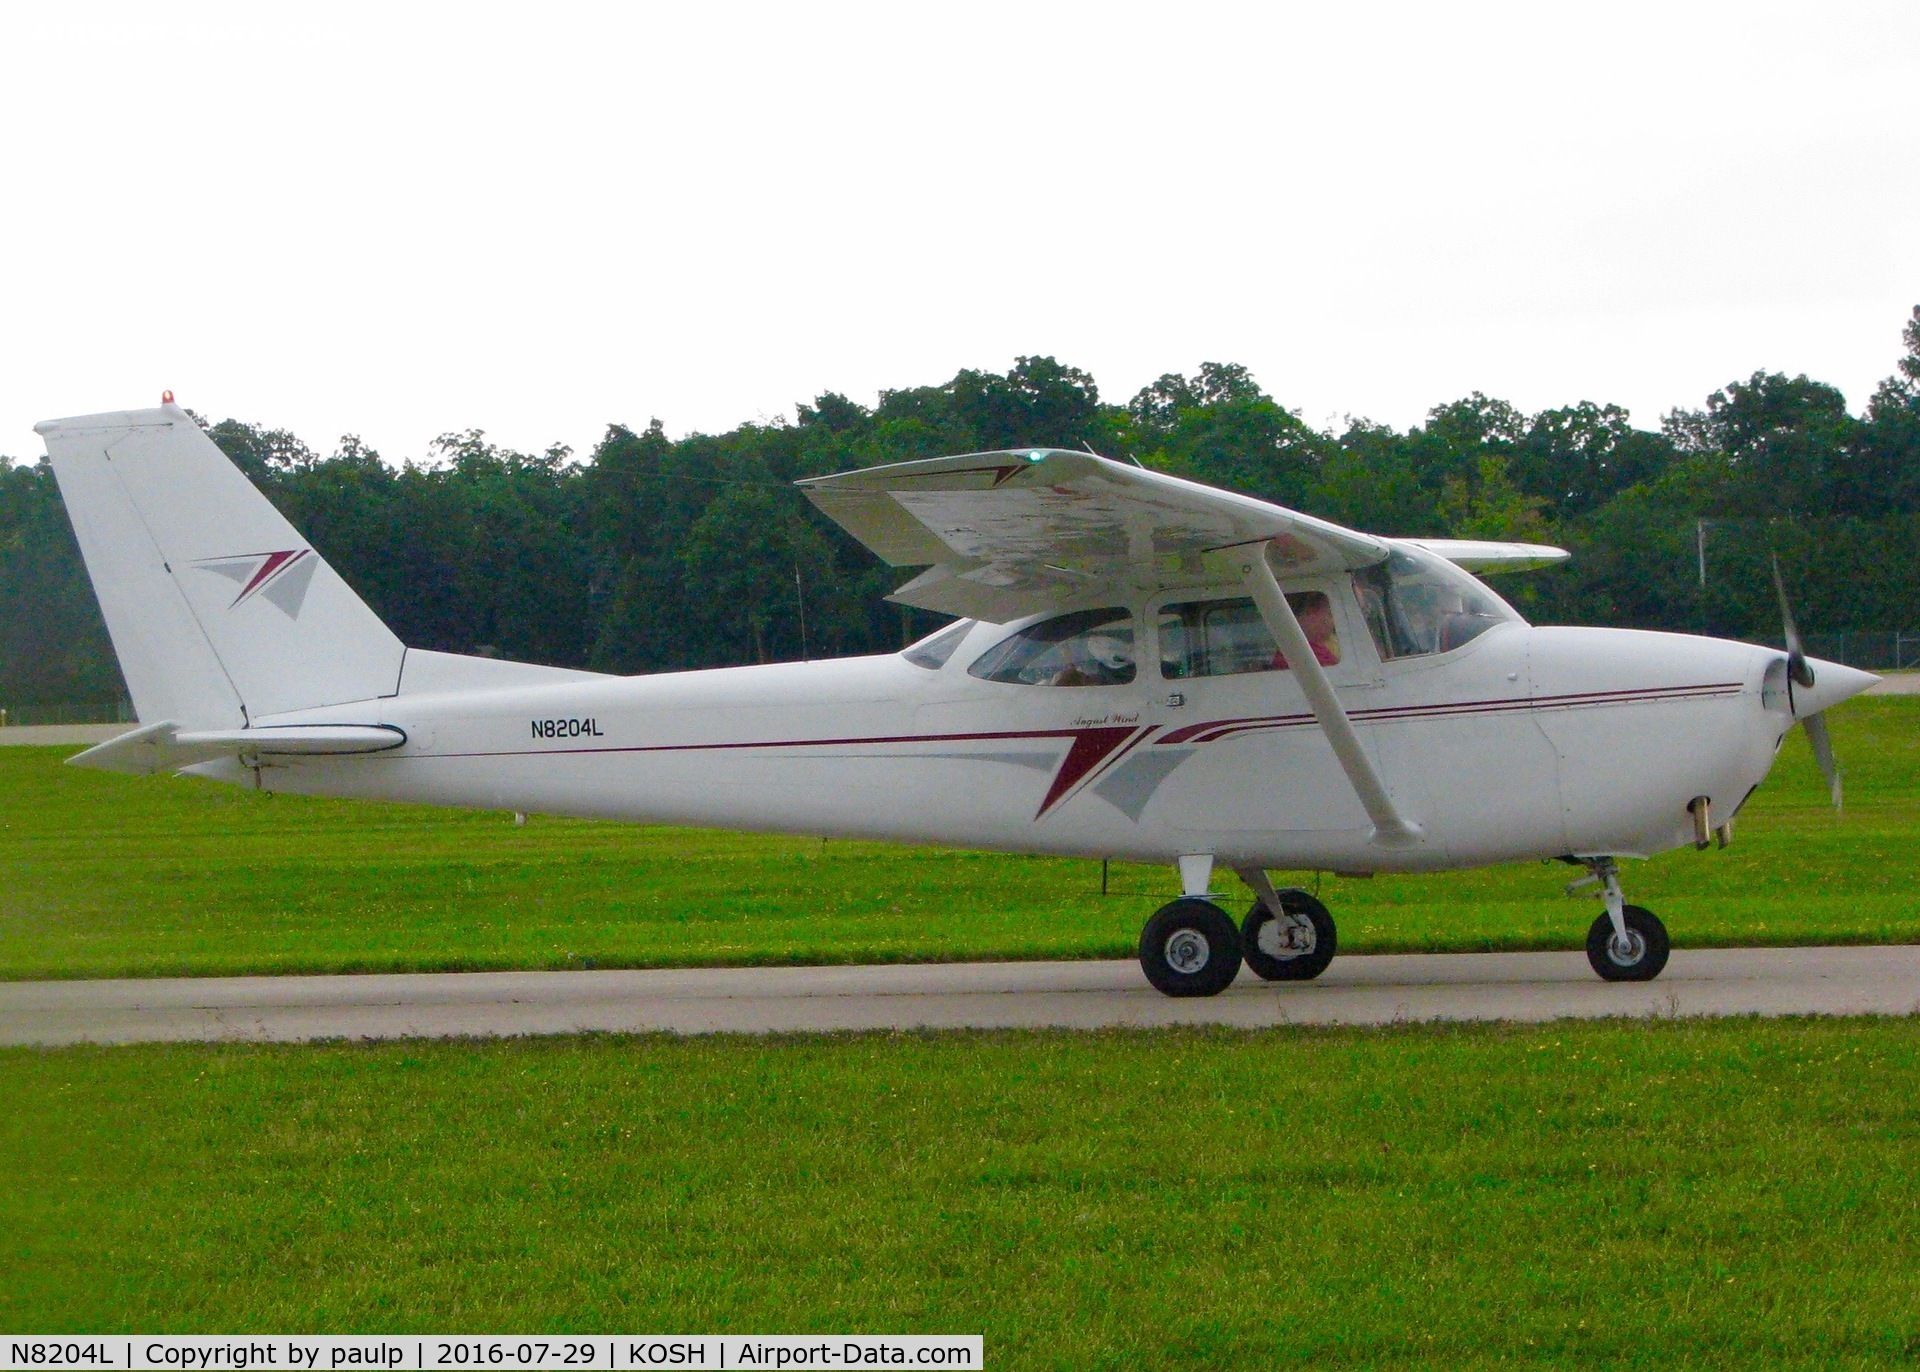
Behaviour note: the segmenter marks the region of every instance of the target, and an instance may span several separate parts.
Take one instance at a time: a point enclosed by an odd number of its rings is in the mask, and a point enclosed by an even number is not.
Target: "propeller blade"
[[[1789,604],[1776,554],[1770,554],[1773,579],[1779,601],[1788,656],[1789,674],[1793,681],[1803,687],[1812,687],[1815,679],[1813,671],[1807,661],[1803,646]]]
[[[1828,784],[1832,802],[1836,810],[1842,809],[1842,778],[1833,751],[1823,712],[1818,712],[1801,721],[1816,761]]]

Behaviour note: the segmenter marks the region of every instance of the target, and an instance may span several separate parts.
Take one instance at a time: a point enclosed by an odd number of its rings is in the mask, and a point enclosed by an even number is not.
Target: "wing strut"
[[[1420,827],[1399,816],[1376,769],[1361,746],[1350,721],[1268,563],[1265,544],[1259,547],[1246,571],[1245,584],[1268,629],[1293,671],[1321,728],[1374,826],[1372,841],[1390,847],[1409,846],[1422,838]]]

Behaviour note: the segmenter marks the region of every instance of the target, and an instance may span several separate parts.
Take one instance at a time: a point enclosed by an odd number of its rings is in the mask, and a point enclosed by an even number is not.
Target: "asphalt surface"
[[[136,723],[102,724],[15,726],[0,727],[0,745],[23,746],[92,746],[139,727]]]
[[[0,1043],[45,1045],[177,1040],[298,1040],[547,1034],[587,1031],[755,1032],[896,1029],[1141,1026],[1204,1023],[1251,1027],[1285,1024],[1381,1024],[1408,1021],[1678,1016],[1920,1014],[1920,946],[1678,951],[1659,981],[1643,984],[1603,984],[1578,952],[1341,957],[1316,983],[1270,986],[1245,973],[1227,993],[1209,1000],[1171,1000],[1151,990],[1134,962],[991,963],[839,967],[264,977],[0,983]]]

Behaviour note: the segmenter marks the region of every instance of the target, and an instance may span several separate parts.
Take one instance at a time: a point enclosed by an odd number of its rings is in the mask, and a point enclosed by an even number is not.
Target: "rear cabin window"
[[[1289,669],[1287,661],[1274,642],[1251,597],[1171,604],[1162,609],[1157,622],[1162,674],[1170,679],[1228,675]],[[1321,665],[1336,665],[1340,660],[1340,648],[1329,597],[1322,591],[1291,592],[1287,598]]]
[[[1124,608],[1104,608],[1066,614],[1028,626],[987,650],[967,668],[972,676],[999,683],[1060,687],[1122,685],[1132,682],[1136,673],[1132,614]]]
[[[941,670],[976,622],[969,619],[962,619],[916,642],[904,650],[902,656],[915,665],[931,670]]]
[[[1386,561],[1353,573],[1353,582],[1362,613],[1382,660],[1447,652],[1464,645],[1499,623],[1524,623],[1512,608],[1468,573],[1435,554],[1396,547]]]

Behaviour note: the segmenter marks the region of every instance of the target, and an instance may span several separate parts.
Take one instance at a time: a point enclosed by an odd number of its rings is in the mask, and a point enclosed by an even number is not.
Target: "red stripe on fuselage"
[[[1353,711],[1348,715],[1356,724],[1538,709],[1558,709],[1615,704],[1655,703],[1737,693],[1743,689],[1741,682],[1643,689],[1391,707]],[[1156,740],[1156,746],[1210,742],[1240,732],[1262,729],[1296,727],[1315,722],[1310,712],[1285,715],[1234,718],[1197,723],[1169,732]]]
[[[1080,731],[1059,769],[1035,816],[1036,820],[1042,816],[1083,779],[1118,749],[1124,752],[1123,744],[1145,732],[1135,726],[1110,726],[1091,728]]]

